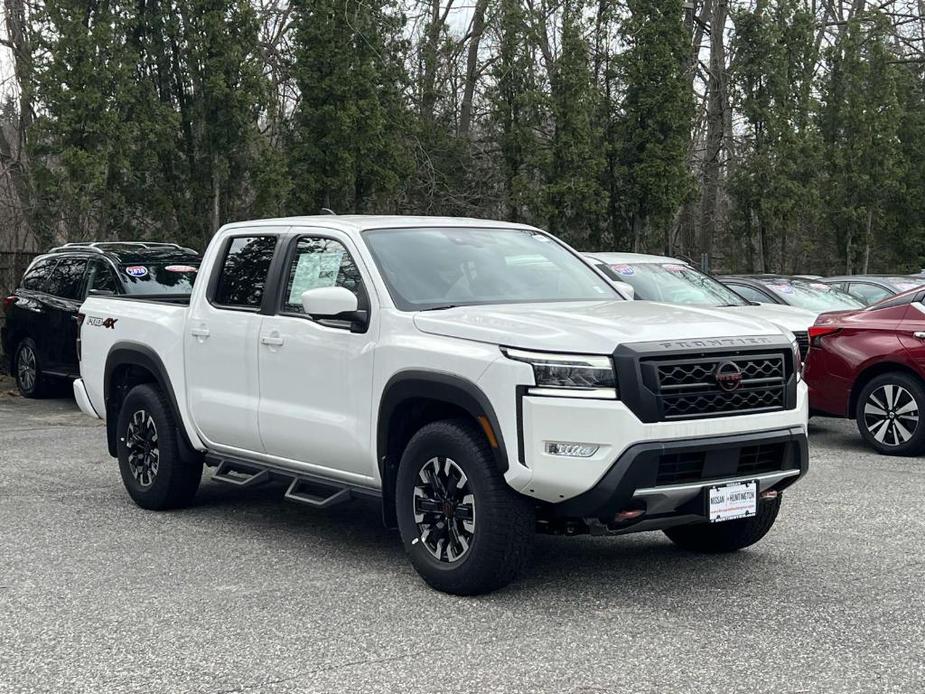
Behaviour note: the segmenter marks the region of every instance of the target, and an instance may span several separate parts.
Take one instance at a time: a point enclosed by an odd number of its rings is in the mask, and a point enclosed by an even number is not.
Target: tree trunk
[[[484,31],[486,9],[488,4],[488,0],[477,0],[472,21],[471,36],[469,40],[464,91],[460,111],[458,134],[464,137],[468,136],[471,124],[473,103],[475,88],[478,77],[478,62],[480,42]]]
[[[869,268],[871,237],[873,216],[873,212],[871,209],[868,213],[865,238],[865,249],[862,274],[868,274]]]
[[[644,222],[637,212],[633,217],[633,222],[632,226],[633,234],[633,252],[638,253],[643,251],[643,238]]]

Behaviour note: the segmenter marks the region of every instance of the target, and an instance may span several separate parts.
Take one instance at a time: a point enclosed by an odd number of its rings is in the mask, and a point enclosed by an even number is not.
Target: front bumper
[[[644,511],[643,520],[649,523],[676,516],[696,517],[705,515],[704,488],[739,480],[757,480],[759,493],[772,489],[780,491],[789,486],[808,471],[808,448],[806,432],[801,426],[782,430],[721,436],[693,441],[673,441],[638,443],[625,450],[593,488],[575,497],[550,506],[554,516],[566,518],[593,518],[609,524],[619,511],[633,509]],[[666,457],[670,460],[702,461],[700,471],[677,483],[660,483],[661,463]],[[778,464],[762,467],[754,464],[754,451],[762,449],[779,455]]]

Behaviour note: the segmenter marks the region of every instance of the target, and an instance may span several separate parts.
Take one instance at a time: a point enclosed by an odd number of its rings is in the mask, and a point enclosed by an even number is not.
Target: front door
[[[45,301],[47,316],[46,326],[47,332],[47,348],[48,360],[45,365],[47,369],[54,372],[74,376],[78,375],[79,369],[76,347],[76,343],[78,331],[77,316],[79,308],[83,301],[84,277],[88,260],[84,257],[63,257],[54,269],[48,281],[47,296]]]
[[[246,452],[262,452],[257,423],[258,389],[257,358],[258,331],[262,317],[260,311],[278,236],[258,229],[242,229],[240,233],[225,240],[214,269],[219,275],[210,278],[205,300],[192,301],[184,337],[188,409],[199,433],[212,447],[234,449]]]
[[[376,328],[375,319],[360,327],[343,321],[311,319],[302,309],[301,294],[308,289],[339,286],[348,288],[357,295],[359,307],[375,318],[370,301],[368,275],[355,259],[357,255],[348,238],[336,232],[294,229],[300,234],[290,239],[278,307],[262,319],[259,341],[260,405],[260,434],[267,454],[303,464],[308,470],[335,475],[345,472],[371,479],[375,476],[375,459],[369,452],[371,443],[373,358]]]

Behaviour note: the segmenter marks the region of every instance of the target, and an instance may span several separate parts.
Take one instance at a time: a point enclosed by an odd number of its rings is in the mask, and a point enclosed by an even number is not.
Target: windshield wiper
[[[440,305],[421,309],[421,311],[434,311],[450,309],[459,307],[459,305],[453,304],[446,304],[444,305]]]

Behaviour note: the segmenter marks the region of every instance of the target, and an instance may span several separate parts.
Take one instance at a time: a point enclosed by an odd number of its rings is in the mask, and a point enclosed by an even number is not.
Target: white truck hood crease
[[[620,344],[650,341],[767,335],[784,338],[784,331],[764,320],[734,314],[728,311],[664,304],[653,302],[601,301],[597,302],[564,302],[467,306],[417,313],[414,317],[415,327],[426,333],[522,348],[550,351],[609,354]]]

